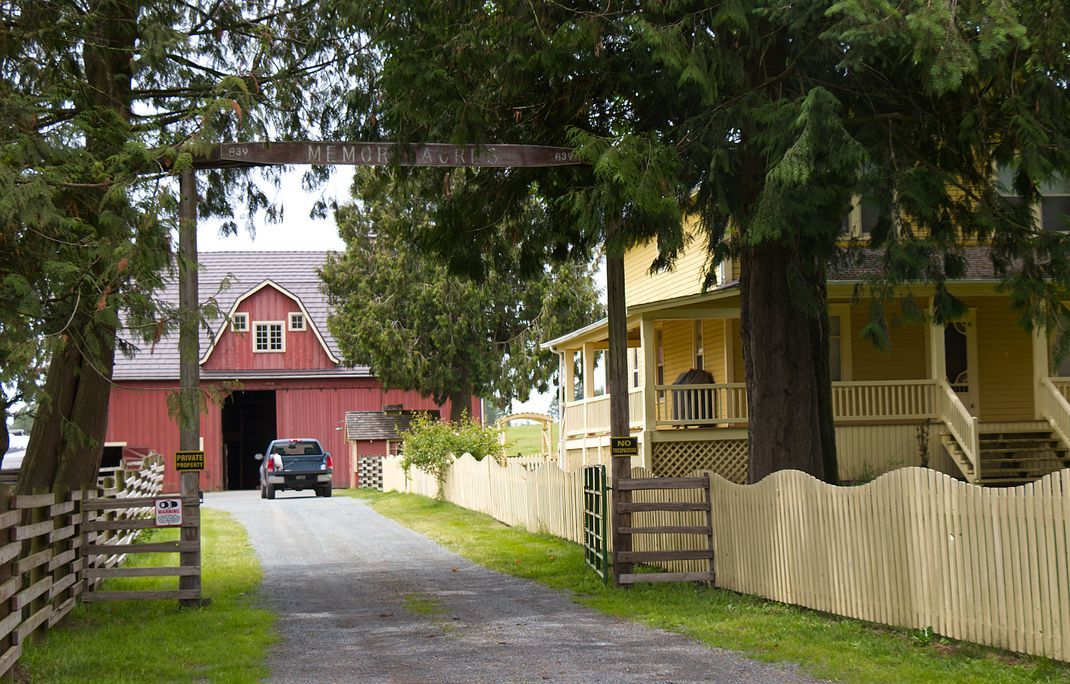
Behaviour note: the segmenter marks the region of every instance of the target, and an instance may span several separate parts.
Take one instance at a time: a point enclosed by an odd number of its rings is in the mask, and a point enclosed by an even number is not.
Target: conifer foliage
[[[178,3],[131,0],[17,0],[0,4],[0,374],[5,386],[35,386],[41,357],[50,359],[34,428],[18,486],[22,492],[58,484],[80,487],[93,483],[101,454],[121,310],[132,328],[126,338],[147,344],[172,326],[175,312],[153,297],[163,278],[173,276],[174,184],[169,180],[208,144],[228,139],[289,138],[313,127],[324,135],[344,134],[358,124],[368,107],[361,94],[371,60],[353,17],[336,3],[191,1]],[[201,175],[201,213],[232,216],[231,196],[239,196],[254,211],[270,204],[245,174],[217,171]]]
[[[558,364],[554,354],[540,348],[540,344],[603,315],[589,265],[585,262],[565,262],[531,273],[520,270],[521,252],[514,246],[495,255],[489,270],[476,276],[451,273],[435,254],[428,255],[413,246],[430,229],[429,212],[435,205],[414,194],[413,188],[389,169],[359,173],[355,185],[360,201],[341,208],[337,215],[340,232],[347,245],[345,254],[330,256],[321,274],[333,312],[327,322],[347,362],[369,365],[386,386],[419,391],[439,402],[451,401],[451,422],[458,422],[474,394],[507,406],[513,399],[526,400],[533,389],[545,393]],[[543,207],[532,201],[520,209],[513,220],[535,230],[542,224]],[[471,226],[478,229],[479,222],[473,218]]]
[[[864,331],[873,342],[885,344],[888,297],[899,284],[934,283],[933,316],[945,322],[963,309],[946,284],[965,272],[960,236],[990,240],[994,267],[1010,284],[1025,322],[1064,322],[1070,249],[1065,234],[1041,232],[1024,202],[1008,200],[995,185],[993,169],[1013,165],[1015,194],[1032,201],[1042,183],[1070,170],[1070,114],[1068,109],[1070,6],[1061,0],[843,0],[820,2],[670,0],[666,2],[431,2],[401,7],[382,2],[376,30],[384,57],[378,125],[384,135],[408,139],[572,144],[589,167],[541,172],[421,172],[426,196],[451,192],[437,204],[425,242],[460,269],[475,270],[505,244],[518,244],[531,261],[549,260],[599,242],[611,224],[621,228],[607,247],[613,252],[641,240],[657,239],[659,254],[652,268],[669,267],[687,240],[680,216],[695,215],[712,265],[729,255],[739,260],[743,349],[748,393],[752,481],[781,468],[798,468],[832,481],[837,476],[828,361],[827,270],[837,260],[842,218],[859,196],[879,209],[880,218],[867,240],[883,256],[884,272],[862,288],[876,297],[874,322]],[[547,204],[542,228],[519,235],[494,229],[535,194]]]

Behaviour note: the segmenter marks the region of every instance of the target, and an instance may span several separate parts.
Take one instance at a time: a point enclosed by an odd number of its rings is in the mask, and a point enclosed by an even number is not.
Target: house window
[[[1067,231],[1070,224],[1070,179],[1058,178],[1040,185],[1041,198],[1040,202],[1041,226],[1044,231]]]
[[[254,324],[254,352],[281,352],[285,350],[284,345],[284,338],[283,323],[279,321],[277,322],[258,322]]]
[[[703,336],[702,321],[698,320],[693,321],[693,339],[694,361],[694,368],[701,370],[704,368]]]
[[[289,315],[289,325],[288,327],[290,331],[305,331],[305,315],[301,312],[291,312]]]
[[[243,333],[248,331],[248,313],[235,313],[231,318],[231,328],[233,332]]]
[[[858,238],[870,235],[881,217],[881,211],[879,206],[876,202],[855,195],[852,199],[852,205],[850,211],[841,218],[841,235],[845,238]]]
[[[594,354],[593,373],[593,396],[601,396],[605,394],[607,389],[606,382],[606,350],[595,350]]]
[[[1067,231],[1070,224],[1070,179],[1057,177],[1038,186],[1040,197],[1039,206],[1033,206],[1034,215],[1038,221],[1042,230],[1049,231]],[[998,167],[996,174],[996,191],[1012,204],[1020,204],[1021,200],[1013,190],[1014,167]]]
[[[656,353],[655,385],[665,385],[664,353],[662,330],[655,330],[655,339],[654,341]],[[665,391],[660,389],[657,393],[656,399],[659,403],[663,402],[665,398]]]
[[[829,312],[829,365],[831,380],[834,382],[850,380],[850,368],[851,364],[850,347],[850,310],[849,305],[831,305]]]
[[[577,401],[584,399],[584,372],[583,355],[581,351],[575,351],[573,354],[573,399]]]

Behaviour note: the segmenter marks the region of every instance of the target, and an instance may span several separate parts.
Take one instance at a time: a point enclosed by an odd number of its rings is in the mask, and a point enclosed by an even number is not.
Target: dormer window
[[[288,327],[290,331],[304,331],[306,328],[305,316],[303,312],[291,312],[288,319],[289,323]]]
[[[247,332],[249,328],[248,313],[235,313],[231,318],[231,328],[232,332],[242,333]]]
[[[850,211],[841,218],[841,235],[845,238],[859,238],[869,236],[876,226],[881,216],[881,211],[878,204],[870,200],[856,195],[852,199],[852,206]]]
[[[265,352],[281,352],[285,351],[285,341],[282,321],[270,321],[268,322],[258,322],[254,323],[254,352],[264,353]]]

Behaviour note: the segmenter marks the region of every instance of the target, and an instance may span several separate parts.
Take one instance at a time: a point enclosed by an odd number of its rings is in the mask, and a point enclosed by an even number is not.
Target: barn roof
[[[197,256],[201,267],[199,274],[199,299],[202,303],[214,299],[220,312],[225,315],[240,298],[269,280],[300,301],[331,355],[341,358],[337,343],[327,326],[328,304],[320,288],[319,270],[326,260],[327,251],[226,251],[222,252],[202,252]],[[154,345],[142,342],[139,336],[124,330],[123,338],[138,350],[132,358],[117,354],[113,379],[177,379],[179,369],[178,336],[177,330],[163,337]],[[201,354],[208,350],[221,327],[225,326],[227,320],[222,316],[209,323],[208,329],[201,328],[200,339]],[[363,366],[349,368],[340,366],[334,369],[318,370],[316,375],[371,376],[369,369]],[[163,301],[178,305],[177,277],[169,282],[158,297]],[[278,377],[300,375],[300,368],[271,375]]]
[[[388,413],[380,411],[350,411],[345,414],[347,440],[351,441],[366,440],[393,440],[399,438],[399,432],[407,431],[410,427],[412,419],[412,412],[394,413]]]

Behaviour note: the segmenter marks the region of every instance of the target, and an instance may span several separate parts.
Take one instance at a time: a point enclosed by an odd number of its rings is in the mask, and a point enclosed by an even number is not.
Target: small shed
[[[345,415],[346,436],[351,465],[358,466],[362,457],[374,457],[395,456],[400,454],[402,441],[399,434],[410,428],[414,411],[408,410],[400,410],[389,406],[380,411],[348,411]],[[359,469],[355,468],[353,479],[353,486],[359,486]],[[432,416],[438,413],[431,411]]]

